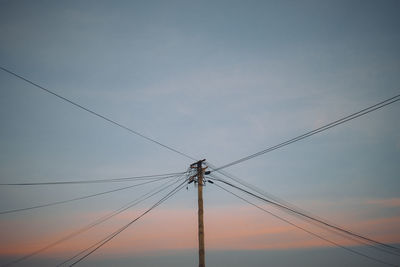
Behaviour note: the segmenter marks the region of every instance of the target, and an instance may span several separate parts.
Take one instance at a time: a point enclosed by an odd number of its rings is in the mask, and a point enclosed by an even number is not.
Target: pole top
[[[201,160],[200,160],[190,165],[191,168],[197,167],[198,164],[201,164],[205,161],[207,160],[205,159]]]

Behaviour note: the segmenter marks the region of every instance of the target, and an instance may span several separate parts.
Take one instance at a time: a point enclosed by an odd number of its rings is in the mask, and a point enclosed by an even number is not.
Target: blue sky
[[[0,1],[0,55],[1,65],[87,107],[196,158],[204,158],[219,166],[286,140],[399,93],[400,69],[399,1],[125,1]],[[400,127],[398,121],[399,103],[385,108],[297,143],[232,167],[227,170],[273,194],[343,225],[356,227],[355,222],[395,218],[399,213],[399,189]],[[113,126],[0,71],[0,171],[1,182],[22,181],[97,179],[184,171],[192,161]],[[63,231],[63,227],[54,225],[57,216],[79,226],[80,214],[114,209],[129,199],[129,193],[122,193],[116,196],[22,214],[4,215],[0,218],[4,224],[17,222],[18,231],[35,232],[40,225],[47,225],[51,236]],[[16,208],[107,190],[116,185],[98,185],[91,187],[0,188],[1,210]],[[205,193],[206,208],[231,208],[243,204],[209,186]],[[179,194],[164,206],[168,209],[195,209],[195,190]],[[387,225],[379,224],[365,230],[378,238]],[[398,244],[400,235],[399,228],[395,226],[391,233]],[[38,224],[26,225],[27,217]],[[7,237],[11,241],[20,239],[12,235]],[[39,235],[32,235],[32,241],[40,239]]]

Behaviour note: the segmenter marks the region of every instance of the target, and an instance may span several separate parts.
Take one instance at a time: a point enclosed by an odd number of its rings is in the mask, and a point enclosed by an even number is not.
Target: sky
[[[400,34],[399,1],[70,1],[0,1],[0,65],[79,104],[192,157],[220,166],[282,142],[398,94],[400,90]],[[400,126],[399,122],[400,106],[398,102],[384,108],[283,148],[230,167],[225,170],[267,192],[339,225],[387,243],[400,244]],[[5,72],[0,70],[0,183],[114,178],[185,171],[194,161],[114,126]],[[275,266],[310,266],[333,261],[336,266],[383,266],[333,246],[283,223],[210,184],[204,188],[206,260],[208,266],[265,266],[265,261],[274,262]],[[163,262],[172,266],[197,265],[197,190],[189,185],[85,260],[83,266],[104,264],[154,266]],[[155,183],[84,200],[28,211],[0,215],[0,263],[28,254],[112,211],[153,188]],[[0,211],[16,209],[93,194],[129,185],[129,183],[22,187],[0,186]],[[80,236],[46,251],[26,261],[27,266],[58,263],[85,248],[131,220],[162,197],[158,195]],[[376,253],[379,258],[399,264],[399,259]],[[354,243],[324,233],[328,237],[349,246]],[[301,225],[310,226],[282,213]],[[265,204],[266,209],[280,213]],[[370,252],[359,246],[360,251]]]

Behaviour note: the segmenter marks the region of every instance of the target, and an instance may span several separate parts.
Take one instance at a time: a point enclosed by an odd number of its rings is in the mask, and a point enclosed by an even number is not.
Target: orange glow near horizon
[[[207,208],[205,215],[205,237],[207,250],[281,250],[331,246],[331,245],[283,222],[259,212],[255,212],[254,208],[242,206],[235,208],[231,207],[219,208]],[[102,248],[102,254],[131,254],[155,251],[184,250],[197,248],[197,211],[186,209],[159,209],[149,214],[138,221]],[[41,253],[47,256],[66,254],[70,255],[88,247],[113,231],[136,217],[138,213],[132,212],[115,218],[113,222],[98,226],[84,234]],[[365,221],[361,220],[353,225],[345,225],[349,228],[384,242],[393,243],[400,241],[400,232],[398,228],[400,224],[400,217],[392,217]],[[0,246],[0,255],[24,255],[41,248],[80,227],[75,228],[53,234],[42,235],[40,239],[25,243],[11,238]],[[344,245],[354,245],[350,241],[336,238],[331,235],[327,235],[316,228],[306,228],[321,234]],[[90,214],[95,218],[105,214]]]

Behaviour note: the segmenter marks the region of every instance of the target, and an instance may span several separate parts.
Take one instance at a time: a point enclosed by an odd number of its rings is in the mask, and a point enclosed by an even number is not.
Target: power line
[[[300,210],[305,213],[307,213],[307,211],[303,210],[296,206],[270,193],[268,193],[261,189],[249,183],[230,173],[225,170],[217,170],[217,172],[230,179],[244,186],[245,187],[254,191],[277,202],[282,203],[287,206],[291,207],[295,209]],[[206,162],[206,164],[209,168],[213,170],[217,169],[217,167],[209,162]],[[211,176],[215,177],[213,175],[213,174]]]
[[[87,253],[77,260],[70,265],[70,266],[74,266],[75,265],[81,261],[100,248],[130,226],[148,213],[155,208],[161,204],[176,193],[183,188],[185,183],[186,183],[186,180],[185,180],[166,195],[152,206],[140,215],[122,227],[112,233],[98,242],[70,258],[63,263],[65,263],[74,259],[80,255],[86,252],[88,252]]]
[[[259,188],[223,170],[218,170],[218,172],[227,177],[247,188],[256,192],[261,195],[273,200],[278,203],[293,210],[295,210],[300,213],[305,214],[309,217],[317,218],[319,221],[323,221],[338,228],[342,228],[335,224],[313,214],[290,203],[262,190]],[[359,243],[365,245],[370,246],[376,249],[393,255],[400,256],[399,249],[395,247],[390,246],[390,250],[386,247],[377,246],[369,241],[355,237],[341,232],[331,228],[325,225],[292,212],[292,214],[296,216],[328,231],[332,232],[345,238]],[[210,174],[210,176],[222,181],[222,179],[215,176],[215,174]],[[207,165],[211,165],[213,164],[207,163]],[[397,252],[392,251],[393,249]],[[209,167],[212,168],[216,167]]]
[[[261,189],[223,170],[216,170],[221,174],[246,187],[254,191],[263,196],[273,200],[277,203],[280,203],[281,206],[285,206],[288,210],[289,208],[294,215],[299,216],[301,219],[310,220],[310,222],[328,231],[331,231],[346,238],[366,245],[371,246],[378,250],[398,256],[400,257],[399,248],[373,240],[368,240],[368,238],[362,238],[361,235],[355,233],[351,236],[344,232],[339,230],[339,232],[334,231],[336,227],[336,229],[343,229],[343,228],[335,224],[317,216],[288,202],[281,199],[269,193],[267,193]],[[207,162],[207,165],[212,169],[217,168],[211,164],[212,163]],[[209,175],[221,181],[221,179],[212,174]],[[309,218],[316,218],[316,220],[312,220]],[[380,245],[376,247],[374,244]],[[293,213],[294,210],[298,213]],[[358,239],[352,238],[352,236]],[[303,215],[298,215],[301,213]],[[395,250],[396,252],[391,251]],[[323,224],[320,222],[324,222]],[[349,232],[351,231],[345,230]]]
[[[270,193],[268,193],[258,187],[255,186],[224,170],[217,170],[217,172],[245,187],[258,193],[261,195],[273,200],[278,203],[280,203],[286,206],[286,207],[290,207],[293,209],[300,211],[305,214],[307,214],[316,218],[327,221],[328,220],[319,217],[301,208]],[[208,162],[207,161],[207,166],[208,166],[212,169],[216,169],[216,167],[212,164]],[[215,177],[215,174],[211,174],[210,176],[220,179],[220,178]],[[334,226],[336,224],[330,223]],[[323,227],[320,224],[319,227]]]
[[[181,177],[171,183],[171,181],[164,183],[160,186],[155,188],[144,194],[134,200],[129,202],[120,208],[114,211],[99,218],[87,225],[59,239],[35,251],[31,252],[31,253],[20,258],[0,266],[3,267],[10,266],[20,262],[28,259],[42,252],[62,243],[72,238],[85,232],[102,223],[129,209],[148,199],[170,187],[178,182],[183,178]]]
[[[188,155],[176,149],[166,145],[156,140],[146,136],[143,134],[130,128],[107,117],[96,112],[77,103],[40,85],[6,68],[0,66],[0,69],[38,88],[68,103],[73,105],[78,108],[87,112],[112,124],[121,128],[133,134],[143,138],[158,145],[192,160],[196,160],[195,158]]]
[[[60,181],[44,182],[40,182],[10,183],[0,183],[0,186],[25,186],[48,185],[56,185],[79,184],[101,183],[118,182],[127,182],[143,180],[158,179],[161,177],[163,178],[167,178],[174,177],[178,175],[184,174],[186,172],[182,172],[178,173],[172,173],[164,174],[150,175],[138,176],[119,178],[102,179],[92,180],[87,180],[65,181]]]
[[[259,156],[273,151],[293,143],[301,140],[339,125],[379,109],[396,102],[400,100],[400,94],[385,100],[354,113],[320,127],[291,139],[281,143],[258,152],[242,158],[221,166],[212,171],[217,171],[240,163]]]
[[[241,191],[261,200],[280,208],[290,212],[301,216],[314,221],[342,232],[356,237],[367,241],[373,243],[392,249],[396,250],[400,250],[397,248],[389,245],[369,238],[363,236],[342,228],[316,218],[304,213],[278,203],[264,198],[250,192],[244,189],[234,185],[230,183],[220,179],[216,180],[224,183]]]
[[[353,232],[332,224],[328,222],[322,220],[311,216],[302,212],[270,200],[264,198],[250,192],[244,189],[234,185],[230,183],[220,179],[217,179],[217,180],[252,196],[273,205],[277,207],[285,210],[297,215],[300,215],[301,217],[309,219],[314,221],[318,223],[344,233],[366,241],[372,243],[379,245],[386,248],[391,249],[395,251],[400,251],[398,248],[372,239]],[[384,251],[389,253],[391,252],[386,251]],[[394,254],[397,255],[398,257],[398,254]]]
[[[30,210],[40,208],[57,205],[75,201],[85,199],[102,195],[119,191],[124,190],[142,185],[143,185],[159,181],[164,179],[165,178],[161,178],[157,180],[153,180],[125,187],[123,187],[111,190],[98,193],[84,196],[71,199],[68,200],[58,201],[50,203],[39,205],[23,208],[10,210],[2,211],[0,211],[0,215],[4,214],[13,213],[17,212]]]
[[[373,257],[369,255],[365,254],[339,244],[339,243],[332,241],[320,235],[310,231],[300,226],[296,225],[296,224],[269,211],[257,205],[242,197],[223,187],[217,184],[215,184],[216,186],[229,193],[246,202],[278,219],[283,221],[318,238],[350,252],[369,259],[382,264],[396,267],[396,265],[389,263]]]

